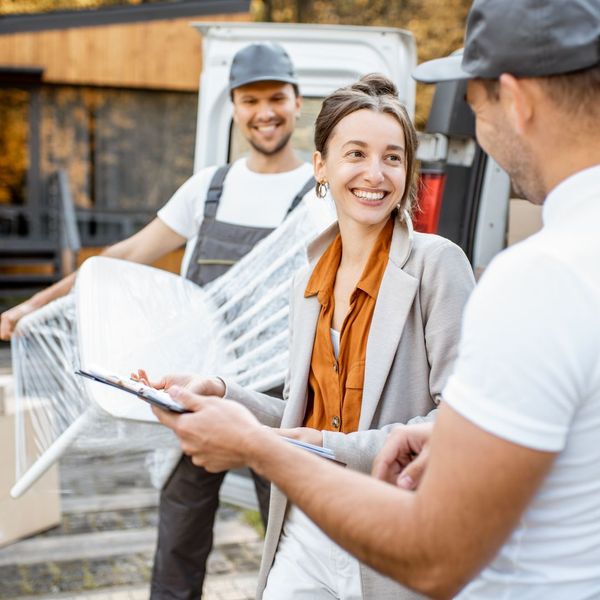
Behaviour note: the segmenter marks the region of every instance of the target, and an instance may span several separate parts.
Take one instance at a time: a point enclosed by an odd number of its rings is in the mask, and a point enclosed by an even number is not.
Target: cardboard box
[[[0,416],[0,548],[22,538],[58,525],[61,519],[60,502],[60,484],[58,466],[54,465],[19,499],[10,498],[10,490],[16,479],[15,419],[14,405],[10,396],[10,382],[3,381],[3,401]],[[33,431],[30,411],[25,411],[25,433],[28,448],[33,448]]]

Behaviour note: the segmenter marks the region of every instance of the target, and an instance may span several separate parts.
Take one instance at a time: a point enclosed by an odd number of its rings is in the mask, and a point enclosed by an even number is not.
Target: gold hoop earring
[[[328,183],[326,181],[322,181],[317,183],[316,188],[316,196],[322,199],[326,197],[329,187]]]

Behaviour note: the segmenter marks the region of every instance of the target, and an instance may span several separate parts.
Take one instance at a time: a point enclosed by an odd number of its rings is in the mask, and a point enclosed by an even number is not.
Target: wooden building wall
[[[200,34],[189,24],[201,21],[247,21],[251,19],[248,12],[216,14],[93,26],[84,26],[15,33],[1,33],[0,38],[0,67],[29,68],[43,68],[42,82],[50,84],[92,86],[115,88],[131,88],[141,90],[177,91],[197,93],[202,62]],[[181,248],[162,258],[155,266],[178,273],[183,252]],[[16,267],[19,274],[31,273],[52,274],[52,266],[36,265],[32,267]],[[77,267],[87,258],[101,252],[101,247],[84,247],[75,259]]]
[[[44,69],[43,81],[49,83],[126,87],[186,91],[197,91],[201,64],[201,39],[199,33],[189,24],[194,21],[249,21],[249,13],[239,13],[141,22],[23,33],[5,34],[0,36],[0,67],[40,67]]]

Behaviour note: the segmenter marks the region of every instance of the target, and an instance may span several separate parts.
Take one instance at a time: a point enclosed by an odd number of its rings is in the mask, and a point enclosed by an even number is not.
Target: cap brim
[[[432,83],[473,78],[474,76],[463,70],[462,65],[462,54],[450,56],[425,62],[418,66],[412,73],[412,77],[419,82],[428,83]]]
[[[229,85],[229,90],[232,91],[240,87],[254,83],[257,83],[267,81],[271,81],[281,83],[287,83],[298,86],[297,80],[291,77],[281,77],[270,75],[265,76],[250,77],[244,80],[236,82],[234,86]]]

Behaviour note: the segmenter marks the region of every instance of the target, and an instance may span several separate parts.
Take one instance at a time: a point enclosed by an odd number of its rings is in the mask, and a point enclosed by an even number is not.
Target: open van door
[[[194,167],[195,171],[209,165],[222,164],[234,160],[245,151],[245,140],[237,135],[232,123],[232,108],[229,99],[228,80],[231,63],[236,52],[250,43],[262,41],[277,42],[286,49],[295,65],[301,92],[304,98],[303,110],[293,138],[294,145],[309,160],[313,149],[313,125],[323,98],[337,88],[352,83],[365,74],[379,72],[390,78],[397,86],[400,98],[413,117],[415,102],[415,83],[410,74],[416,65],[416,52],[414,39],[411,33],[398,29],[388,28],[293,24],[229,23],[201,23],[193,24],[203,37],[203,70],[201,76]]]
[[[367,73],[378,72],[387,76],[397,85],[400,99],[414,118],[416,85],[410,74],[416,65],[415,40],[410,32],[393,28],[300,24],[250,23],[214,23],[193,24],[203,37],[203,70],[201,74],[194,171],[212,164],[221,164],[235,160],[247,150],[247,144],[232,122],[232,108],[228,96],[228,75],[233,56],[242,47],[257,41],[272,41],[281,44],[288,52],[295,65],[304,102],[302,113],[293,137],[294,144],[305,160],[310,160],[313,148],[313,125],[323,98],[336,89],[353,82]],[[464,99],[465,82],[446,82],[437,85],[425,132],[420,133],[417,157],[420,161],[419,210],[415,212],[414,221],[416,230],[442,234],[461,246],[471,261],[477,276],[506,244],[510,182],[507,175],[476,144],[473,116]]]
[[[415,228],[422,231],[439,234],[453,241],[462,248],[472,264],[475,273],[478,277],[495,255],[505,247],[510,189],[510,178],[479,146],[475,138],[475,119],[465,99],[467,81],[450,81],[437,83],[425,131],[419,134],[420,143],[417,155],[421,162],[420,167],[421,186],[419,191],[420,209],[415,216]]]

